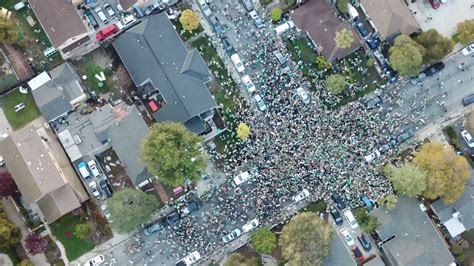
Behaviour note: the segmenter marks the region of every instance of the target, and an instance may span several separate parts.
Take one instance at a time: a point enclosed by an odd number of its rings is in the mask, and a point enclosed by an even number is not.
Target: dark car
[[[338,210],[334,208],[331,208],[331,216],[332,216],[334,220],[337,225],[341,225],[343,222],[343,220]]]
[[[175,224],[180,221],[180,216],[177,212],[173,212],[173,213],[167,216],[166,216],[165,220],[167,224],[167,225],[171,226]]]
[[[113,193],[111,189],[108,181],[106,180],[101,180],[99,183],[99,185],[102,190],[105,194],[107,198],[111,197]]]
[[[393,139],[388,142],[382,145],[379,149],[380,152],[383,153],[387,152],[395,147],[396,144],[396,140]]]
[[[194,201],[191,201],[188,205],[183,208],[182,209],[183,214],[190,214],[198,210],[199,209],[199,205]]]
[[[428,77],[432,76],[443,69],[444,69],[445,65],[443,62],[439,62],[432,65],[423,71]]]
[[[344,202],[340,196],[336,193],[333,193],[332,196],[331,196],[334,201],[339,209],[342,210],[346,207],[345,203]]]
[[[375,49],[377,48],[377,45],[375,41],[369,36],[365,37],[365,40],[370,49],[374,50]]]
[[[223,37],[225,38],[222,38],[222,42],[225,50],[228,55],[231,55],[235,53],[235,49],[233,47],[230,43],[228,38],[227,37]]]
[[[406,131],[398,136],[397,137],[396,139],[399,144],[404,142],[406,141],[415,135],[415,132],[413,128],[411,128]]]
[[[84,14],[86,18],[89,23],[89,24],[92,28],[96,28],[100,25],[97,22],[97,21],[90,10],[86,10],[84,13]]]
[[[368,241],[367,237],[363,234],[362,234],[356,238],[358,239],[358,240],[362,246],[365,251],[370,251],[371,247],[371,243]]]
[[[165,229],[161,222],[158,222],[154,224],[145,228],[144,231],[144,235],[149,236],[154,233],[159,231],[163,231]]]
[[[377,96],[369,100],[366,104],[366,108],[368,109],[372,109],[376,107],[383,102],[382,98],[379,96]]]
[[[470,104],[474,103],[474,94],[471,95],[466,97],[462,100],[463,105],[466,106],[470,105]]]
[[[210,21],[214,31],[219,36],[224,34],[224,31],[221,25],[219,19],[218,21],[217,17],[214,16],[210,18]]]
[[[356,23],[356,27],[362,36],[362,37],[366,37],[370,34],[369,33],[367,29],[364,24],[365,23],[363,23],[359,21],[357,22]]]
[[[254,8],[252,4],[252,1],[250,0],[241,0],[242,5],[243,5],[247,12],[248,11],[252,11]]]
[[[362,253],[358,247],[356,246],[352,248],[352,252],[357,261],[361,262],[365,260],[365,259]]]

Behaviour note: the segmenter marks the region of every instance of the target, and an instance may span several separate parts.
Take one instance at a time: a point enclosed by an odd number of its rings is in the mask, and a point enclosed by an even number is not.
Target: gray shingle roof
[[[442,223],[446,222],[453,217],[453,213],[458,212],[461,214],[460,219],[462,223],[467,230],[474,228],[474,203],[473,205],[474,197],[474,187],[466,185],[465,189],[463,193],[459,199],[453,204],[446,205],[440,200],[435,201],[432,205],[433,209]]]
[[[196,50],[187,50],[165,13],[160,13],[149,17],[124,33],[113,43],[115,48],[135,83],[138,86],[151,82],[160,92],[166,103],[161,109],[154,113],[156,121],[173,121],[183,123],[197,115],[215,107],[216,104],[205,83],[210,77],[209,71],[203,59]]]

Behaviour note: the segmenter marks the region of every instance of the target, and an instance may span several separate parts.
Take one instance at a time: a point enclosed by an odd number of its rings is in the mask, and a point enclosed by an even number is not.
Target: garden
[[[4,111],[5,115],[13,130],[16,130],[21,128],[40,116],[40,112],[35,103],[33,96],[29,93],[24,94],[17,89],[0,98],[0,104]],[[25,107],[20,110],[15,111],[16,109],[15,107],[22,104]]]

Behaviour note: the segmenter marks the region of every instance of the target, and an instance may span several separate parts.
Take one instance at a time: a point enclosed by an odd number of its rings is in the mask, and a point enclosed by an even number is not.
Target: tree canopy
[[[8,248],[12,245],[13,245],[17,243],[21,240],[21,232],[19,228],[13,223],[9,221],[1,205],[0,206],[0,249],[3,249]]]
[[[147,223],[153,213],[157,210],[159,205],[157,199],[152,195],[150,195],[138,189],[126,188],[113,194],[114,195],[105,202],[109,210],[112,220],[111,224],[114,229],[121,233],[126,233],[132,231],[142,224]]]
[[[407,35],[401,35],[396,38],[393,46],[389,50],[390,64],[394,70],[398,72],[402,76],[412,75],[417,75],[420,69],[420,67],[423,61],[423,57],[425,53],[425,48],[421,45],[413,40]]]
[[[79,223],[81,224],[77,224],[74,228],[74,234],[77,238],[81,239],[85,239],[86,238],[90,235],[91,232],[91,228],[89,224],[87,223]]]
[[[283,229],[279,239],[279,244],[281,248],[282,255],[288,262],[289,266],[307,266],[320,265],[323,259],[328,255],[329,249],[329,244],[332,237],[332,227],[323,221],[313,213],[307,212],[302,212],[291,219],[291,220]]]
[[[148,136],[143,140],[141,150],[141,159],[147,166],[149,172],[155,176],[162,182],[172,186],[183,184],[186,178],[193,180],[198,180],[201,176],[201,171],[207,166],[207,160],[201,145],[202,138],[186,129],[181,123],[170,122],[156,123],[151,127]]]
[[[358,207],[360,208],[357,208],[355,213],[356,219],[358,223],[361,227],[363,232],[369,234],[376,230],[380,225],[380,224],[377,217],[369,216],[366,209],[362,207]]]
[[[454,42],[449,38],[447,38],[438,33],[437,29],[431,29],[421,33],[415,40],[425,48],[426,52],[424,56],[424,62],[430,63],[435,61],[439,61],[452,51],[454,46]]]
[[[453,148],[440,142],[434,142],[432,143],[426,143],[422,145],[420,151],[416,153],[413,162],[419,167],[427,173],[427,185],[423,194],[426,198],[434,200],[440,196],[445,204],[450,204],[455,202],[462,194],[464,190],[464,183],[470,176],[470,170],[466,158],[455,154],[455,152]]]
[[[251,243],[252,247],[256,252],[261,253],[271,253],[271,252],[276,246],[276,236],[273,232],[268,229],[264,228],[259,228],[261,229],[258,229],[252,234],[251,239]]]
[[[277,22],[281,19],[282,12],[281,9],[277,8],[273,8],[270,12],[270,16],[272,19],[272,21]]]
[[[354,40],[353,32],[344,28],[341,30],[336,32],[335,38],[334,39],[338,48],[342,48],[342,49],[350,47]]]
[[[239,123],[238,127],[237,128],[237,135],[240,139],[244,140],[248,139],[248,138],[250,134],[250,130],[249,126],[245,123]]]
[[[8,172],[4,172],[0,173],[0,197],[5,197],[10,196],[16,193],[17,192],[17,188],[16,184],[13,179],[10,173]]]
[[[394,194],[390,194],[385,197],[381,198],[380,203],[380,205],[384,205],[389,211],[394,209],[396,208],[396,204],[398,201],[398,199],[396,195]]]
[[[1,14],[0,15],[0,43],[4,42],[5,43],[13,43],[17,41],[18,37],[18,32],[16,28],[16,26],[13,20]]]
[[[25,237],[25,247],[29,254],[34,255],[39,254],[44,252],[47,246],[48,242],[47,240],[39,235],[34,233],[31,233]]]
[[[415,197],[422,194],[426,188],[427,184],[426,183],[427,173],[423,170],[413,163],[405,163],[402,167],[398,168],[392,165],[387,165],[384,169],[385,174],[392,183],[396,191],[399,193],[405,194],[411,197]]]
[[[349,9],[348,4],[349,4],[349,0],[336,0],[336,6],[338,10],[342,13],[347,13]]]
[[[332,74],[326,78],[326,82],[327,88],[330,92],[336,95],[342,93],[347,87],[347,83],[344,76],[340,74]]]
[[[469,19],[471,20],[466,20],[458,23],[457,25],[457,29],[456,38],[461,44],[465,45],[469,44],[474,41],[474,19]]]
[[[200,25],[199,18],[199,17],[196,12],[190,9],[183,10],[179,18],[179,21],[185,30],[190,31],[196,30],[199,26]]]

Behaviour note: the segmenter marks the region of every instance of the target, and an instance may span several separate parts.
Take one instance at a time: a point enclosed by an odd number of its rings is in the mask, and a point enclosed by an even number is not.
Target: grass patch
[[[292,56],[292,59],[296,62],[303,61],[303,67],[302,72],[306,77],[310,77],[309,70],[313,68],[317,70],[316,60],[317,54],[312,48],[309,43],[309,41],[305,38],[299,38],[292,41],[291,39],[286,40],[286,45]]]
[[[327,206],[326,202],[322,200],[319,200],[315,202],[311,202],[305,209],[305,211],[314,212],[314,213],[325,212],[327,207]]]
[[[7,94],[1,98],[0,97],[0,102],[3,108],[6,117],[10,124],[14,130],[21,128],[32,121],[36,118],[40,116],[40,112],[36,105],[33,97],[31,93],[23,94],[17,89]],[[25,108],[15,113],[15,106],[21,103],[25,104]]]
[[[11,74],[7,75],[0,75],[0,92],[5,90],[16,84],[18,81],[18,80],[15,74]]]
[[[78,258],[82,255],[93,249],[96,246],[91,242],[84,240],[80,239],[72,235],[75,225],[81,223],[79,218],[69,213],[58,220],[51,225],[51,229],[56,237],[64,246],[66,250],[66,255],[70,261],[74,260]],[[68,234],[71,234],[70,238]]]
[[[88,89],[96,92],[99,94],[103,94],[107,93],[111,91],[113,87],[112,80],[112,68],[103,68],[96,64],[92,55],[86,55],[83,60],[76,64],[78,72],[80,76],[85,75],[88,77],[84,82]],[[104,72],[106,78],[106,82],[100,82],[95,76],[96,74],[100,76],[100,72]],[[99,86],[99,83],[102,83],[102,87]]]
[[[13,247],[13,246],[7,249],[4,249],[0,250],[0,252],[5,254],[9,257],[13,264],[14,265],[18,265],[20,263],[21,259],[16,253]]]

